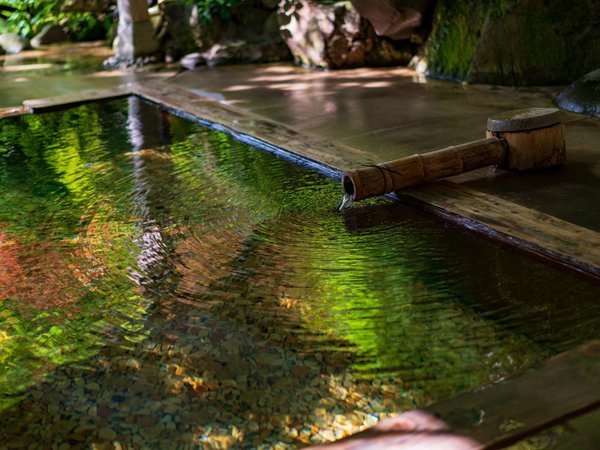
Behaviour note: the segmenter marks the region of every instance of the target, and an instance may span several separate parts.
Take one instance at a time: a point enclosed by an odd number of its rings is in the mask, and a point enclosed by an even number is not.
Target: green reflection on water
[[[410,209],[378,199],[340,214],[334,211],[342,190],[333,181],[132,99],[84,106],[57,113],[21,117],[0,121],[0,322],[0,410],[4,409],[3,423],[39,389],[57,393],[61,405],[81,404],[79,380],[105,380],[117,373],[124,385],[138,384],[150,403],[178,399],[177,426],[199,436],[210,435],[208,428],[236,426],[246,433],[239,445],[250,446],[260,434],[262,441],[306,443],[328,441],[330,436],[294,434],[286,416],[297,417],[298,426],[327,427],[327,421],[318,422],[313,413],[323,406],[339,415],[362,417],[352,430],[364,425],[369,413],[378,416],[420,405],[490,383],[598,334],[598,288],[458,231]],[[133,414],[134,396],[119,391],[111,410],[113,429]],[[237,386],[242,379],[243,388],[226,399],[212,395],[211,386]],[[62,420],[86,420],[92,431],[100,419],[67,412]],[[185,409],[196,408],[217,419],[186,419]],[[57,387],[67,383],[80,394],[67,394]],[[165,428],[160,436],[167,441],[175,432]],[[55,443],[65,437],[53,430]],[[226,415],[242,407],[234,418]]]

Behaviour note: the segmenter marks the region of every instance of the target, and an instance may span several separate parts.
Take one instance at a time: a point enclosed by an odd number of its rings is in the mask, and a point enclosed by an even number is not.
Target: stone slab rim
[[[511,132],[524,131],[547,127],[561,123],[561,115],[559,109],[555,108],[526,108],[505,112],[488,118],[487,125],[488,131],[495,132]]]

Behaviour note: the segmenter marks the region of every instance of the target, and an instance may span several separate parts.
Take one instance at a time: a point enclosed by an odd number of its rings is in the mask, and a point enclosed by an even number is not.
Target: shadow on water
[[[116,443],[155,448],[292,447],[332,441],[376,422],[379,418],[494,382],[598,334],[597,288],[439,222],[411,208],[378,200],[337,213],[334,206],[342,190],[331,180],[160,111],[134,98],[123,101],[81,107],[58,113],[0,121],[0,252],[11,268],[0,273],[1,365],[0,437],[6,446],[68,444],[75,447]]]

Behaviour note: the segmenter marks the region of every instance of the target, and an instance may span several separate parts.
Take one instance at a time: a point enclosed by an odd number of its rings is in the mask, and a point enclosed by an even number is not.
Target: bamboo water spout
[[[413,155],[397,160],[348,171],[343,174],[342,181],[345,193],[354,201],[377,196],[488,166],[495,165],[512,170],[521,171],[558,166],[566,160],[564,129],[558,108],[531,108],[502,114],[488,119],[486,138],[464,144],[426,153]]]

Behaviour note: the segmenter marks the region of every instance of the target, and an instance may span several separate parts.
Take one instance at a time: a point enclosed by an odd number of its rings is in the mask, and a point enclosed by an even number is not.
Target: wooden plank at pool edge
[[[27,113],[24,107],[22,106],[16,106],[14,107],[10,107],[0,108],[0,119],[3,118],[8,117],[12,117],[20,115]]]
[[[31,99],[23,101],[23,107],[26,112],[35,113],[53,110],[66,107],[78,105],[95,101],[114,99],[129,96],[132,92],[129,84],[123,84],[113,88],[105,89],[100,89],[86,90],[50,97],[38,99]]]
[[[286,125],[260,116],[245,110],[221,103],[211,98],[200,96],[182,87],[176,85],[154,80],[149,80],[142,82],[134,83],[132,87],[134,94],[163,106],[189,114],[201,120],[205,120],[222,125],[238,133],[243,133],[307,159],[323,164],[335,169],[349,166],[358,158],[364,161],[374,162],[371,155],[366,152],[305,132],[300,132]]]
[[[407,198],[418,201],[437,214],[450,213],[484,226],[480,231],[475,227],[469,227],[543,258],[558,262],[600,280],[600,233],[502,199],[449,181],[441,181],[398,192],[400,198]]]

